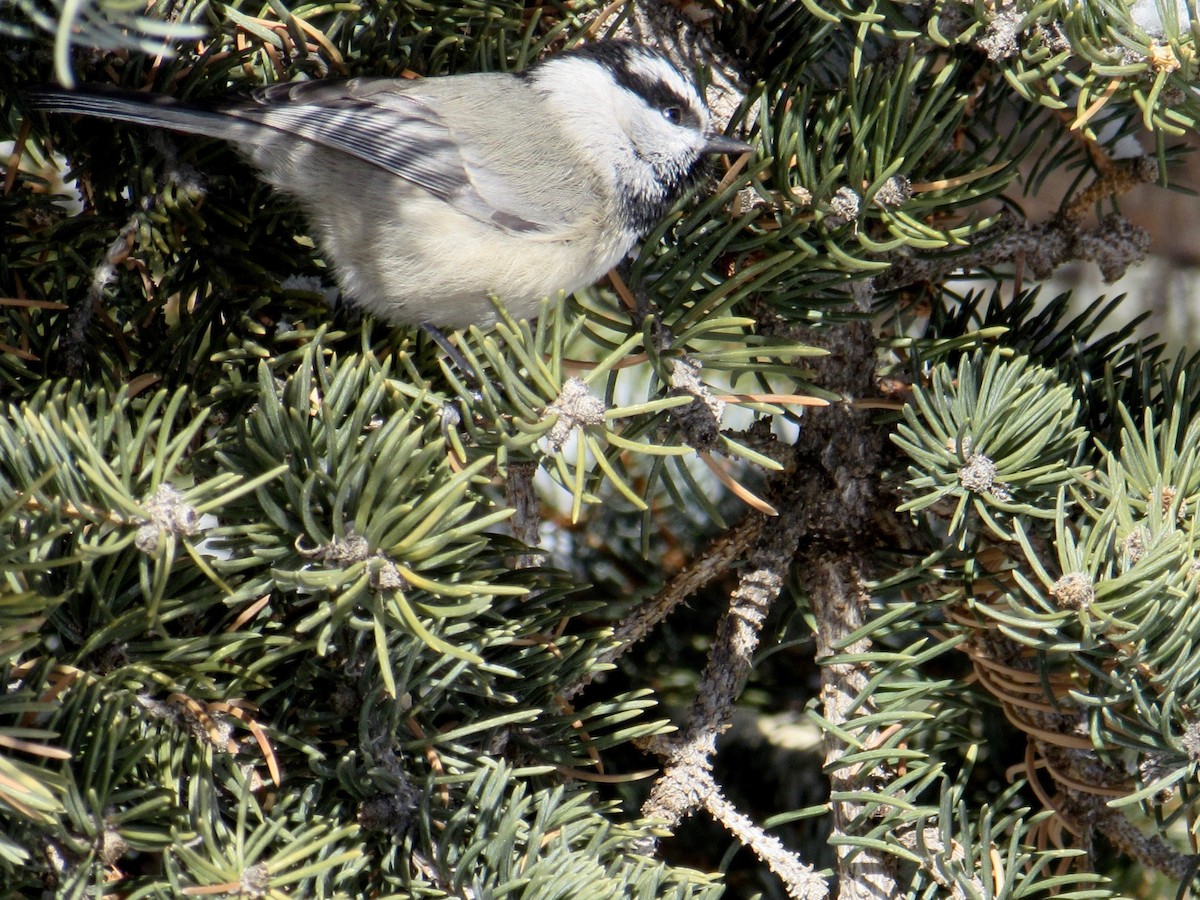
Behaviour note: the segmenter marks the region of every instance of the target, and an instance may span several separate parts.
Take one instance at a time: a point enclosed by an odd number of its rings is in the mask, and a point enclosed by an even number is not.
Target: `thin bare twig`
[[[711,790],[704,796],[704,807],[714,820],[720,823],[744,845],[752,850],[784,884],[789,896],[798,900],[821,900],[828,896],[828,886],[824,878],[817,874],[812,866],[802,862],[796,854],[786,849],[778,839],[767,833],[734,807],[722,794],[718,786],[706,772],[702,777],[711,783]]]
[[[710,757],[715,753],[717,736],[728,727],[735,702],[749,676],[753,654],[758,645],[763,621],[782,588],[796,550],[804,519],[799,515],[789,515],[772,522],[773,527],[762,531],[721,621],[686,724],[677,740],[658,743],[653,749],[667,759],[667,769],[642,808],[645,815],[662,821],[671,829],[699,806],[704,791],[695,784],[710,767]],[[783,509],[795,509],[795,503],[783,503]]]
[[[644,638],[680,604],[694,593],[715,579],[727,573],[734,562],[743,558],[760,534],[764,521],[762,516],[752,514],[715,540],[692,562],[672,578],[670,582],[655,595],[644,602],[620,623],[613,636],[613,647],[598,658],[597,663],[578,681],[565,687],[561,693],[566,700],[575,697],[591,680],[593,675],[615,660]]]
[[[110,244],[102,260],[93,271],[88,293],[72,313],[67,337],[64,343],[68,375],[79,374],[83,366],[83,351],[86,341],[86,334],[96,310],[100,307],[104,291],[117,276],[117,267],[127,259],[132,248],[141,216],[135,212]]]

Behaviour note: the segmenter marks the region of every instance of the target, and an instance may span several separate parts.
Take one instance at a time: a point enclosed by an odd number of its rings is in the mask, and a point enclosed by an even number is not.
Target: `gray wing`
[[[299,137],[326,148],[346,154],[410,182],[478,220],[509,232],[566,237],[575,223],[574,207],[549,200],[541,178],[512,180],[530,163],[529,145],[539,140],[546,123],[512,121],[540,112],[524,94],[524,86],[510,76],[484,75],[406,82],[383,79],[359,79],[331,83],[313,82],[272,86],[254,91],[253,102],[219,107],[221,113]],[[506,122],[490,143],[480,143],[470,125],[499,95],[519,107],[500,117]],[[518,130],[525,129],[527,139],[512,147]],[[546,175],[553,176],[557,166],[551,162]]]

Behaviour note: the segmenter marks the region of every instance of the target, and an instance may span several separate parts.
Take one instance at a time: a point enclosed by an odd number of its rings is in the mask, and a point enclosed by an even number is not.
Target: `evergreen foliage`
[[[1166,187],[1200,116],[1194,7],[1169,3],[778,0],[671,5],[493,0],[316,4],[11,0],[0,9],[0,131],[6,146],[0,288],[0,882],[13,896],[580,897],[1164,897],[1195,887],[1199,793],[1200,387],[1190,358],[1106,321],[1121,299],[1052,297],[1038,287],[1063,262],[1090,260],[1111,280],[1146,253],[1146,236],[1119,214],[1122,195]],[[335,301],[303,220],[223,144],[31,111],[22,91],[40,81],[108,83],[197,99],[293,78],[512,70],[574,42],[628,32],[673,48],[726,98],[724,113],[756,153],[726,164],[661,222],[619,274],[526,320],[456,334],[462,367],[414,329],[386,329]],[[1057,211],[1040,220],[1022,212],[1024,194],[1052,199]]]

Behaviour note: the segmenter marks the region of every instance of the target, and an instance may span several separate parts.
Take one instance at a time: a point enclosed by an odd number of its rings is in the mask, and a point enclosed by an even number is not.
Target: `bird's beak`
[[[725,154],[738,155],[749,152],[753,149],[750,144],[715,132],[705,134],[706,143],[702,151],[707,154]]]

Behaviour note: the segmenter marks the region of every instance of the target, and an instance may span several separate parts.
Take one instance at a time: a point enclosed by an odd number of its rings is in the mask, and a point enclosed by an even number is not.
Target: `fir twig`
[[[802,513],[783,516],[775,527],[761,531],[720,623],[686,723],[679,738],[658,738],[649,746],[665,760],[665,770],[641,808],[645,817],[662,821],[670,831],[686,816],[708,803],[716,788],[709,774],[718,736],[728,728],[735,703],[747,682],[765,618],[784,585],[805,522]],[[739,839],[753,846],[786,882],[791,896],[824,897],[822,881],[815,879],[819,893],[814,893],[812,870],[788,855],[777,856],[778,847],[723,800],[713,800],[713,806],[727,827],[734,826]]]
[[[881,769],[865,774],[859,767],[840,764],[843,756],[854,747],[839,733],[853,732],[857,746],[870,746],[876,736],[872,730],[862,734],[853,723],[856,718],[870,716],[874,709],[866,690],[874,673],[870,662],[826,663],[822,670],[822,718],[833,726],[825,735],[827,771],[830,777],[834,844],[838,850],[838,874],[841,900],[870,900],[897,895],[896,862],[873,847],[854,848],[853,836],[863,834],[868,828],[866,803],[854,799],[869,774],[878,792],[888,775]],[[832,555],[820,549],[809,552],[804,567],[817,621],[817,655],[866,654],[872,643],[864,638],[848,643],[846,638],[861,630],[866,621],[869,598],[862,584],[861,562],[848,555]]]
[[[597,674],[646,637],[682,602],[715,579],[727,574],[733,564],[744,557],[749,550],[758,540],[766,521],[761,514],[750,514],[715,540],[701,553],[679,572],[656,594],[645,601],[623,619],[614,632],[611,646],[598,657],[596,667],[586,673],[585,678],[564,688],[563,697],[569,699],[581,691]]]

